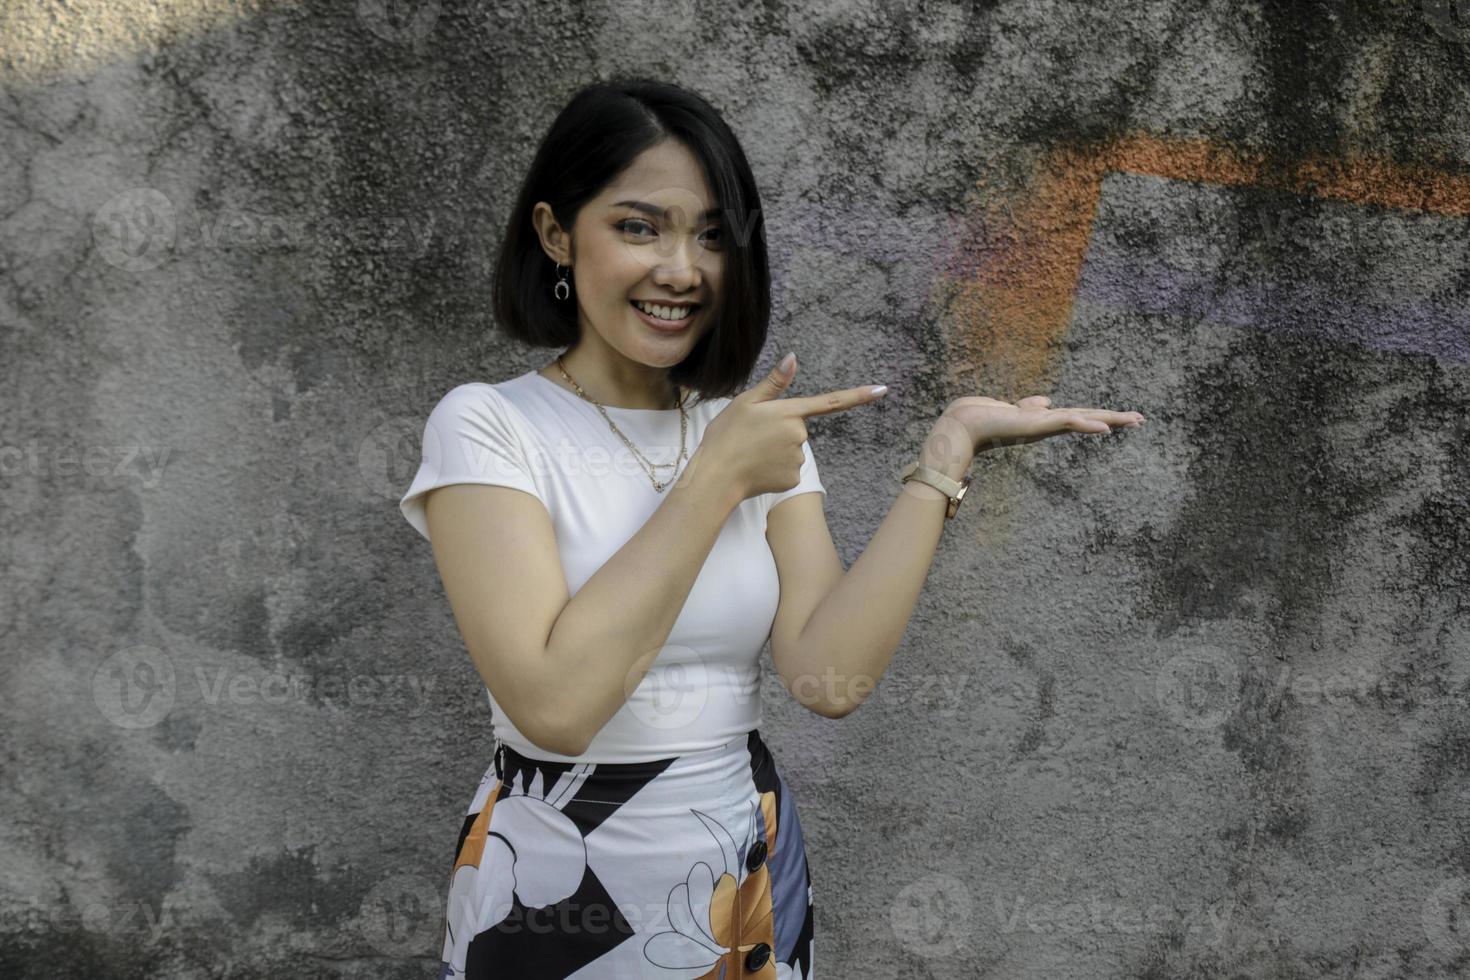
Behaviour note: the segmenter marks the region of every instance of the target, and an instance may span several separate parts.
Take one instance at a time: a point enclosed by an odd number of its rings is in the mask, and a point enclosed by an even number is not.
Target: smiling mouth
[[[639,316],[656,329],[677,330],[689,324],[700,308],[698,304],[683,304],[683,308],[689,311],[685,316],[679,319],[667,319],[651,313],[639,306],[637,301],[629,300],[629,304]]]

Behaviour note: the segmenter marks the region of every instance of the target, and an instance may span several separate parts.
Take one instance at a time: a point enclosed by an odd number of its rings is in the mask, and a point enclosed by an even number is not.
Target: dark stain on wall
[[[1270,93],[1263,118],[1267,121],[1269,146],[1283,159],[1296,159],[1312,153],[1335,154],[1341,150],[1342,118],[1329,109],[1340,100],[1344,73],[1353,48],[1345,44],[1336,11],[1356,6],[1327,0],[1300,0],[1289,3],[1261,3],[1252,7],[1263,19],[1260,52]]]
[[[1228,359],[1235,369],[1257,380],[1245,391],[1212,364],[1193,373],[1189,383],[1191,436],[1202,448],[1191,471],[1192,497],[1183,505],[1179,520],[1157,543],[1141,542],[1138,559],[1151,570],[1151,606],[1161,631],[1170,633],[1179,624],[1242,616],[1264,615],[1278,635],[1287,635],[1318,612],[1322,598],[1334,588],[1333,561],[1347,543],[1346,528],[1377,506],[1392,486],[1342,456],[1322,428],[1355,412],[1357,401],[1344,377],[1365,377],[1374,355],[1343,351],[1318,339],[1240,333],[1231,339]],[[1254,610],[1239,605],[1248,590],[1267,599],[1266,609]]]

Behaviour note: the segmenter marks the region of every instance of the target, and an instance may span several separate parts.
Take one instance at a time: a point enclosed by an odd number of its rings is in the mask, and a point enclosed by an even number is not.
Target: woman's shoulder
[[[450,412],[462,413],[466,411],[485,410],[501,411],[503,405],[507,400],[498,383],[479,381],[466,381],[454,385],[441,395],[433,410],[435,413]]]
[[[497,407],[507,405],[524,410],[532,401],[534,372],[527,373],[498,381],[472,380],[461,382],[448,389],[442,397],[441,401],[463,406],[491,404]]]
[[[535,436],[537,413],[533,397],[528,398],[518,377],[498,382],[475,380],[458,383],[444,393],[430,411],[429,423],[456,429],[495,429],[507,435],[514,433],[524,439]]]

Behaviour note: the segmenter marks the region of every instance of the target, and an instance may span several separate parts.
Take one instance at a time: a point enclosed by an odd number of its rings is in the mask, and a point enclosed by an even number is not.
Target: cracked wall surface
[[[892,667],[863,709],[838,722],[800,710],[764,658],[764,733],[801,808],[816,896],[818,970],[823,976],[1054,978],[1449,978],[1470,975],[1470,469],[1470,4],[1448,0],[1296,2],[554,3],[16,0],[0,9],[0,484],[3,488],[0,977],[423,977],[436,970],[453,843],[490,753],[490,717],[425,544],[398,513],[429,407],[459,382],[505,379],[549,360],[495,333],[487,294],[500,228],[537,141],[568,96],[594,78],[643,73],[690,85],[719,106],[743,141],[765,199],[775,310],[761,372],[795,349],[800,393],[881,381],[892,393],[872,409],[807,420],[838,552],[850,566],[896,497],[894,477],[947,401],[966,393],[1141,411],[1144,428],[983,453]]]

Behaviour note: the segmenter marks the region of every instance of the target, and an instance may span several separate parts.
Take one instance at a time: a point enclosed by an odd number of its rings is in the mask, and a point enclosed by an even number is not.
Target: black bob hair
[[[498,326],[509,336],[535,347],[569,347],[579,339],[576,296],[558,302],[552,292],[557,279],[556,263],[545,253],[531,218],[536,202],[546,201],[561,228],[571,230],[582,207],[648,149],[670,138],[683,144],[698,161],[723,221],[721,236],[723,263],[719,295],[707,313],[714,321],[687,357],[670,369],[670,379],[705,400],[734,395],[746,386],[766,339],[770,314],[770,276],[762,210],[754,176],[737,138],[716,109],[700,96],[676,85],[642,78],[622,78],[592,83],[576,93],[558,115],[539,146],[506,225],[494,276],[493,301]]]

